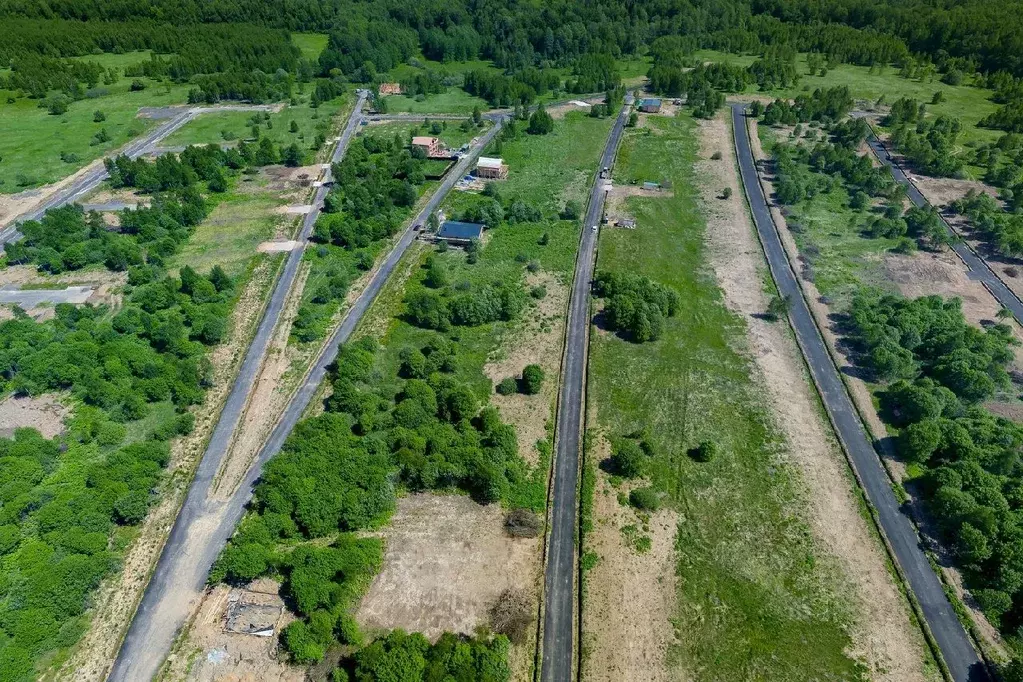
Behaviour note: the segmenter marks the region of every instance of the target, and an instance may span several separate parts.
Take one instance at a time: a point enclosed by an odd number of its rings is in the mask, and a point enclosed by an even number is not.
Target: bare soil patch
[[[62,401],[64,397],[56,394],[44,394],[36,397],[21,397],[9,396],[0,402],[0,437],[7,438],[11,437],[17,428],[35,428],[46,438],[52,438],[64,432],[64,420],[73,410]]]
[[[682,672],[668,666],[668,653],[676,638],[671,620],[675,614],[677,585],[674,546],[679,514],[673,510],[663,509],[645,519],[639,517],[636,512],[618,502],[618,491],[610,484],[607,474],[598,470],[593,509],[594,528],[586,537],[585,551],[595,553],[599,558],[597,565],[586,573],[583,609],[583,649],[582,678],[588,682],[617,682],[621,680],[639,680],[658,682],[687,678]],[[622,529],[629,525],[640,526],[644,535],[650,538],[650,551],[641,554],[626,538]],[[600,438],[594,452],[596,462],[606,458],[611,452],[606,438]]]
[[[78,178],[102,165],[102,158],[88,164],[72,174],[54,183],[12,194],[6,194],[0,193],[0,228],[5,226],[20,215],[30,210]]]
[[[383,568],[372,582],[356,614],[359,624],[369,632],[399,628],[422,633],[433,640],[446,631],[469,634],[490,623],[491,610],[508,589],[527,595],[534,617],[537,612],[542,573],[540,558],[542,538],[512,538],[503,529],[505,511],[498,505],[480,506],[467,497],[418,494],[399,499],[392,521],[382,532],[386,545]],[[534,629],[523,644],[512,644],[511,657],[514,681],[528,679],[536,633]]]
[[[997,198],[998,190],[979,181],[949,178],[938,178],[915,174],[910,171],[913,183],[930,203],[939,208],[947,205],[961,198],[972,190],[976,193],[985,193]]]
[[[286,191],[311,187],[313,182],[319,179],[323,171],[321,165],[315,165],[292,168],[284,166],[267,166],[261,170],[261,175],[269,180],[269,189],[276,191]]]
[[[730,151],[720,160],[703,160],[697,164],[712,264],[729,307],[746,320],[749,349],[763,378],[776,424],[786,437],[788,458],[802,475],[809,507],[804,515],[827,559],[836,563],[842,579],[854,588],[847,593],[854,608],[855,620],[852,633],[855,651],[849,652],[864,662],[874,680],[923,680],[922,664],[926,655],[922,636],[909,614],[909,607],[888,571],[886,556],[869,522],[861,516],[853,477],[820,408],[793,338],[784,324],[766,321],[754,315],[765,311],[769,301],[761,285],[766,271],[761,248],[741,196],[727,121],[720,117],[700,124],[701,158],[708,159],[712,152],[725,148]],[[716,198],[722,187],[732,188],[732,198],[724,201]]]
[[[295,617],[285,610],[283,601],[278,595],[279,584],[269,580],[258,580],[243,589],[220,585],[208,590],[200,604],[178,655],[173,657],[163,677],[166,682],[188,680],[198,682],[301,682],[307,679],[305,668],[289,664],[278,657],[279,631]],[[267,637],[235,632],[249,615],[263,623],[272,623],[274,635]]]
[[[546,286],[547,295],[532,305],[522,324],[502,339],[499,354],[491,357],[482,370],[495,384],[508,377],[519,377],[527,364],[539,364],[547,377],[538,395],[513,394],[505,396],[495,393],[490,402],[498,408],[504,420],[515,427],[518,438],[520,455],[531,465],[537,465],[539,458],[536,443],[547,438],[547,430],[558,389],[569,288],[549,274],[540,273],[527,277],[527,287]]]

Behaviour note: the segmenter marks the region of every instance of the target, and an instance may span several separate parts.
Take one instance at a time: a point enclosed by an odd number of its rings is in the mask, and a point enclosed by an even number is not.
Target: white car
[[[591,228],[591,231],[595,233],[598,231],[598,227],[595,223]]]

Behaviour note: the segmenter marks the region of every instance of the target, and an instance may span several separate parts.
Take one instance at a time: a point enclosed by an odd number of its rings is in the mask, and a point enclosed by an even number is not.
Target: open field
[[[153,120],[135,117],[140,107],[157,107],[184,103],[187,99],[188,86],[141,79],[148,87],[141,92],[130,92],[130,79],[121,78],[115,85],[96,87],[95,96],[71,103],[66,113],[54,116],[38,106],[39,101],[20,97],[12,103],[7,102],[7,91],[0,91],[0,118],[4,123],[4,133],[0,138],[0,193],[9,194],[56,181],[72,173],[93,160],[121,146],[153,125]],[[94,137],[104,129],[110,138],[107,142],[96,143]],[[96,111],[102,111],[106,118],[100,124],[93,120]]]
[[[294,45],[299,48],[304,58],[316,62],[320,54],[327,45],[329,36],[323,33],[297,33],[291,33],[291,40]]]
[[[850,626],[853,612],[833,558],[821,551],[802,516],[805,500],[798,473],[785,459],[784,440],[760,402],[763,391],[746,355],[743,322],[727,309],[705,261],[704,228],[690,169],[696,152],[692,118],[655,119],[660,136],[634,129],[625,141],[615,173],[618,177],[669,172],[675,189],[672,197],[629,198],[629,211],[638,218],[636,230],[603,230],[597,268],[640,274],[679,290],[683,304],[678,316],[666,321],[663,338],[638,346],[599,330],[591,337],[590,394],[601,433],[615,438],[642,428],[649,429],[656,453],[647,463],[651,484],[680,515],[675,546],[678,609],[662,628],[674,628],[677,640],[665,657],[670,677],[698,675],[706,680],[767,679],[859,679],[862,667],[851,651]],[[700,464],[688,459],[686,449],[708,438],[718,443],[722,451],[712,462]],[[640,552],[648,535],[639,521],[631,527]],[[602,589],[593,571],[587,573],[587,592]],[[611,645],[586,640],[585,646]]]

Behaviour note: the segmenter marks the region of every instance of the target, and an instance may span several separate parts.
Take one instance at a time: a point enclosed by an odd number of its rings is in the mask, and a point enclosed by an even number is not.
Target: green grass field
[[[260,137],[269,137],[278,145],[289,145],[294,142],[304,149],[311,150],[318,133],[329,134],[332,117],[354,102],[354,94],[347,93],[341,97],[322,104],[317,108],[309,107],[308,96],[299,96],[299,105],[285,106],[282,111],[270,115],[270,127],[262,120],[259,124]],[[259,117],[262,113],[237,111],[206,113],[197,117],[162,141],[163,146],[177,146],[193,144],[218,143],[233,140],[252,140],[252,121],[254,116]],[[298,132],[291,132],[292,120],[298,125]]]
[[[697,157],[691,117],[654,118],[662,134],[627,133],[616,168],[618,177],[662,172],[673,178],[674,197],[630,198],[629,207],[638,220],[637,230],[606,230],[601,233],[597,269],[642,274],[679,290],[684,306],[678,317],[668,320],[661,340],[637,346],[610,334],[591,334],[590,393],[604,431],[613,437],[647,427],[658,451],[649,462],[652,484],[667,495],[682,517],[676,542],[679,605],[674,625],[681,641],[668,655],[673,674],[698,675],[700,680],[859,680],[861,672],[849,655],[849,610],[839,596],[843,588],[812,541],[806,523],[798,517],[803,505],[795,473],[778,458],[782,443],[761,403],[762,390],[751,378],[750,360],[739,350],[746,346],[743,322],[726,309],[704,254],[704,229],[691,168]],[[687,457],[687,449],[706,439],[717,441],[722,453],[711,463],[698,464]]]
[[[149,61],[152,57],[153,53],[149,50],[143,50],[116,54],[110,53],[93,54],[77,57],[70,57],[69,60],[92,62],[98,63],[105,68],[115,68],[120,70],[123,77],[123,70],[127,67],[134,66],[142,62]]]
[[[218,203],[207,219],[198,226],[179,252],[169,259],[168,266],[172,271],[187,264],[205,275],[214,265],[220,264],[232,277],[240,276],[258,255],[256,249],[259,243],[272,237],[275,225],[279,217],[272,212],[275,208],[286,203],[279,195],[268,188],[266,180],[258,176],[241,176],[224,196],[213,196]]]
[[[320,33],[291,33],[291,42],[300,49],[303,57],[312,61],[317,61],[328,42],[329,35]]]
[[[12,104],[7,102],[9,91],[0,91],[0,119],[3,123],[3,133],[0,137],[0,193],[13,193],[62,179],[92,161],[118,148],[154,124],[153,120],[135,117],[140,107],[179,104],[187,101],[188,86],[141,79],[149,86],[141,92],[129,92],[131,79],[121,78],[115,85],[97,87],[97,96],[73,102],[64,115],[52,115],[38,105],[38,100],[17,97]],[[94,135],[105,129],[111,138],[108,142],[93,144]],[[107,118],[99,124],[93,121],[95,111],[102,111]]]

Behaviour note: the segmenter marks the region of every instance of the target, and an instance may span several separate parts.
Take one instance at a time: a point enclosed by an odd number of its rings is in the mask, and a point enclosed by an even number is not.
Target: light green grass
[[[303,58],[316,62],[320,55],[327,45],[329,36],[321,33],[291,33],[291,42],[301,51]]]
[[[318,108],[309,107],[308,95],[299,97],[299,104],[285,107],[279,112],[270,114],[270,127],[260,120],[259,127],[260,137],[268,137],[280,146],[295,143],[310,152],[318,133],[329,133],[332,118],[345,106],[349,106],[355,98],[350,92],[337,99],[322,103]],[[226,111],[203,114],[195,118],[166,138],[161,144],[165,146],[179,146],[193,144],[221,143],[230,140],[252,140],[252,121],[254,117],[260,117],[262,112]],[[290,129],[291,120],[298,124],[298,132],[292,133]]]
[[[871,68],[844,64],[829,70],[825,76],[807,75],[806,54],[799,54],[797,58],[797,70],[802,79],[796,86],[785,89],[773,89],[764,93],[771,96],[792,98],[799,94],[812,92],[816,88],[847,86],[854,99],[874,103],[883,97],[885,103],[890,104],[900,97],[909,97],[926,104],[928,112],[933,115],[947,115],[959,118],[965,127],[961,139],[962,144],[993,141],[1002,134],[998,131],[977,128],[977,122],[999,107],[989,100],[990,90],[965,85],[953,86],[942,83],[936,78],[932,81],[922,81],[900,77],[896,68],[886,67],[871,73]],[[699,59],[747,66],[756,60],[757,56],[732,54],[705,50],[695,53]],[[930,104],[934,92],[942,92],[945,101],[937,105]],[[755,91],[757,86],[751,86],[750,91]]]
[[[458,87],[450,87],[446,92],[427,96],[421,100],[403,95],[391,95],[384,98],[389,113],[411,113],[424,114],[428,113],[447,114],[470,114],[476,106],[483,112],[491,108],[485,100],[471,95]]]
[[[150,61],[153,54],[151,50],[142,50],[117,54],[113,53],[91,54],[78,57],[70,57],[69,60],[89,62],[95,62],[105,68],[114,68],[119,70],[122,76],[126,67],[134,66],[140,63]],[[161,58],[166,59],[169,55],[161,55]]]
[[[600,239],[597,269],[642,274],[679,290],[684,305],[678,317],[668,320],[661,340],[637,346],[608,333],[591,335],[590,388],[602,428],[612,437],[647,427],[658,450],[648,464],[653,486],[666,493],[681,516],[676,544],[678,595],[675,629],[680,641],[668,654],[673,675],[698,675],[701,680],[860,680],[861,670],[846,654],[851,644],[847,629],[850,617],[836,574],[812,541],[806,522],[798,516],[806,508],[795,473],[777,456],[782,445],[762,404],[763,389],[751,379],[750,359],[738,350],[746,345],[743,322],[727,310],[706,261],[703,223],[693,177],[696,148],[691,117],[653,118],[663,135],[630,130],[618,158],[619,173],[624,176],[659,169],[674,178],[674,197],[631,198],[628,205],[639,223],[636,230],[603,230]],[[688,458],[686,450],[707,438],[719,443],[722,453],[712,462],[700,465]]]
[[[54,116],[38,106],[38,100],[18,98],[12,103],[7,102],[9,92],[0,90],[0,119],[2,126],[0,137],[0,193],[12,193],[62,179],[88,163],[118,148],[154,124],[151,119],[135,118],[139,107],[179,104],[187,100],[188,85],[161,84],[149,79],[141,79],[149,86],[142,92],[129,92],[130,80],[122,78],[117,84],[98,88],[108,94],[73,102],[65,114]],[[103,128],[113,138],[105,143],[93,145],[90,141]],[[69,164],[61,160],[61,152],[77,154],[78,160]],[[103,123],[94,123],[93,117],[96,110],[104,111],[106,119]]]
[[[276,207],[286,203],[279,195],[268,188],[266,180],[259,176],[242,176],[234,181],[230,191],[221,196],[213,196],[218,204],[207,218],[198,226],[179,252],[169,259],[168,266],[173,271],[187,264],[204,275],[215,265],[221,265],[230,276],[236,277],[243,273],[251,261],[258,256],[256,249],[259,243],[272,237],[279,216],[273,212]]]
[[[410,135],[423,135],[436,137],[450,149],[456,149],[469,142],[474,138],[484,133],[490,126],[489,121],[484,121],[484,127],[479,129],[475,128],[466,131],[460,130],[460,121],[435,121],[441,124],[442,128],[440,133],[435,134],[423,123],[413,123],[402,121],[393,121],[365,126],[361,128],[359,135],[381,135],[390,136],[399,135],[404,138]]]

